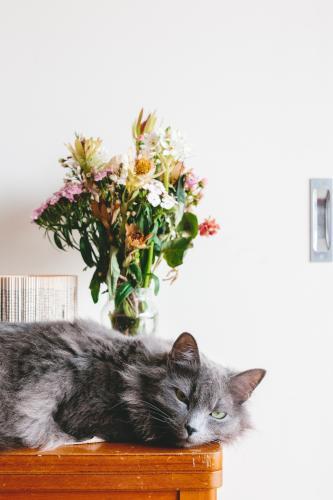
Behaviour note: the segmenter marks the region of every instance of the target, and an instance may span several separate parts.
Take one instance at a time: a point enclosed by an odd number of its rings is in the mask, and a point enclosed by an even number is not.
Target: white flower
[[[174,207],[176,203],[176,200],[168,194],[166,193],[163,194],[161,205],[162,207],[163,208],[168,210]]]
[[[140,142],[141,142],[140,147],[140,152],[142,155],[151,159],[152,158],[159,152],[160,148],[160,135],[156,131],[152,131],[154,132],[144,134]]]
[[[127,154],[123,154],[112,157],[108,165],[112,170],[113,174],[111,177],[111,179],[121,185],[125,185],[128,175],[129,171],[131,167],[134,163],[133,157],[131,153]]]
[[[169,127],[165,129],[165,130],[160,140],[164,155],[173,157],[177,161],[184,161],[187,157],[190,150],[185,141],[183,137],[178,130],[174,130]]]
[[[125,185],[127,180],[129,170],[128,165],[125,164],[121,164],[120,173],[119,177],[118,178],[117,183],[121,185]]]
[[[147,199],[152,206],[155,207],[159,206],[161,202],[161,198],[160,197],[157,193],[153,192],[149,192],[147,196]]]
[[[147,198],[150,204],[154,207],[161,205],[162,208],[168,210],[174,207],[177,203],[175,199],[167,193],[164,186],[162,182],[155,179],[145,185],[142,187],[148,191]]]
[[[108,152],[105,148],[101,147],[96,152],[92,160],[91,161],[93,164],[94,168],[96,171],[103,168],[107,163],[109,156]]]
[[[147,198],[149,202],[153,207],[157,207],[161,202],[161,195],[165,193],[165,189],[163,184],[160,181],[156,180],[151,180],[150,182],[144,185],[142,187],[148,191]]]
[[[158,195],[165,193],[165,188],[162,182],[155,179],[154,179],[144,185],[143,184],[143,188],[149,191]]]

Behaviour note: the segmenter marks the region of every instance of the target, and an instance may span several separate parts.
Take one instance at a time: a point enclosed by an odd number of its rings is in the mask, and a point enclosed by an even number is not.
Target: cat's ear
[[[264,377],[266,373],[265,369],[251,369],[232,376],[230,377],[229,384],[230,391],[235,403],[240,404],[244,403],[251,395],[254,390]]]
[[[196,340],[190,333],[184,332],[177,339],[174,343],[168,357],[169,364],[175,364],[186,365],[194,367],[199,367],[200,363],[200,359],[199,352]]]

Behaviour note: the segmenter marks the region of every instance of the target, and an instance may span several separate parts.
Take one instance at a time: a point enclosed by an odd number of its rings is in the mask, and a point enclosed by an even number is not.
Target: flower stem
[[[169,191],[169,163],[170,162],[166,161],[164,163],[164,173],[163,180],[164,186],[166,190],[167,194]]]
[[[153,261],[154,248],[154,244],[153,240],[150,244],[148,251],[148,253],[146,269],[144,281],[144,288],[148,288],[150,286],[151,278],[151,269]]]

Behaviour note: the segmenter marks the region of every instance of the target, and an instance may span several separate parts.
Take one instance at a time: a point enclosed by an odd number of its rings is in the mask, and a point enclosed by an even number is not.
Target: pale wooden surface
[[[28,498],[32,500],[44,500],[61,498],[67,500],[130,500],[215,500],[216,490],[222,483],[222,453],[219,445],[212,444],[186,450],[159,448],[127,444],[118,444],[100,443],[75,446],[69,446],[46,452],[31,450],[23,450],[0,453],[0,500],[20,500]]]

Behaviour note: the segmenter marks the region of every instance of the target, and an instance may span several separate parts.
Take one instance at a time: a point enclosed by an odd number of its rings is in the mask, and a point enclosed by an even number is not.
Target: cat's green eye
[[[188,400],[185,394],[179,389],[175,389],[175,393],[178,399],[182,402],[186,404],[188,403]]]
[[[214,418],[218,420],[221,420],[225,418],[227,414],[226,412],[218,411],[213,411],[210,415]]]

